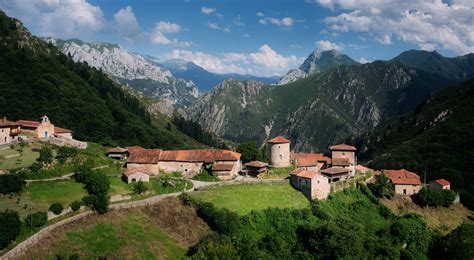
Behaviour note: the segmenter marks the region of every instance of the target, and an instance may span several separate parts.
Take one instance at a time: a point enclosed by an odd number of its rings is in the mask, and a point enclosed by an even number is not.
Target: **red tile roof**
[[[330,150],[343,151],[356,151],[357,149],[353,146],[345,144],[340,144],[336,145],[330,146]]]
[[[197,150],[172,150],[150,149],[146,149],[139,147],[127,147],[130,154],[128,162],[135,163],[157,163],[160,161],[168,161],[191,162],[201,162],[212,163],[216,161],[235,161],[240,160],[241,154],[228,150],[209,149]]]
[[[5,117],[1,119],[0,120],[0,126],[8,127],[9,126],[16,126],[19,125],[11,121],[7,120],[7,118]]]
[[[332,165],[337,166],[349,166],[350,164],[349,158],[333,158],[332,161]]]
[[[68,129],[57,127],[54,128],[55,134],[68,133],[72,133],[72,131]]]
[[[114,147],[116,148],[112,148],[107,151],[107,154],[112,153],[123,153],[128,152],[128,149],[119,147]]]
[[[128,149],[130,155],[127,162],[129,163],[150,164],[155,164],[159,162],[160,160],[160,155],[163,151],[160,149],[149,149],[137,148]]]
[[[278,136],[274,138],[267,141],[267,143],[276,143],[274,144],[283,143],[289,143],[291,142],[287,139],[281,136]]]
[[[244,164],[245,166],[249,167],[262,168],[268,166],[268,164],[260,161],[254,161]]]
[[[402,169],[400,170],[383,170],[383,174],[387,176],[391,181],[394,184],[400,184],[417,185],[421,185],[421,181],[419,176],[416,174],[412,172]]]
[[[345,173],[349,173],[350,171],[350,169],[339,167],[333,167],[329,168],[321,170],[321,173],[330,174],[328,175],[333,175]]]
[[[222,163],[217,163],[219,164],[214,164],[212,168],[212,171],[230,171],[234,168],[234,164]]]
[[[36,121],[26,120],[19,120],[14,123],[16,123],[23,127],[27,127],[36,128],[40,125],[40,122]]]
[[[291,155],[292,159],[296,162],[298,168],[299,167],[316,166],[319,162],[323,162],[330,163],[331,159],[327,157],[320,153],[292,153]]]
[[[439,180],[435,180],[434,182],[442,186],[446,186],[450,185],[450,182],[444,179],[437,179]]]
[[[312,179],[318,175],[316,174],[318,173],[309,171],[303,170],[298,169],[291,172],[291,175],[293,175],[304,178]]]

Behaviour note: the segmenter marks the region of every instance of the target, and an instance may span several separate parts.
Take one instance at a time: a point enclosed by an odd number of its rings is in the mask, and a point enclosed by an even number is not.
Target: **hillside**
[[[257,140],[261,145],[269,136],[284,135],[291,139],[293,149],[306,151],[326,149],[328,145],[353,135],[361,134],[393,116],[399,115],[410,110],[434,91],[450,82],[438,76],[411,68],[399,63],[379,62],[350,66],[342,65],[286,85],[278,86],[265,86],[261,83],[253,81],[226,80],[217,86],[214,90],[199,98],[187,111],[189,116],[194,120],[201,123],[205,129],[232,141]]]
[[[55,47],[30,34],[20,21],[7,17],[4,12],[0,12],[0,93],[0,113],[12,120],[23,119],[38,120],[41,115],[48,115],[54,124],[73,130],[76,139],[96,142],[109,145],[140,145],[149,147],[180,148],[198,145],[194,140],[175,130],[152,126],[152,120],[138,100],[124,91],[106,75],[100,71],[90,67],[85,63],[77,63],[67,56],[63,54]]]
[[[373,168],[404,168],[418,172],[421,176],[426,175],[426,181],[441,178],[449,180],[455,190],[461,191],[461,200],[465,206],[474,209],[474,179],[469,162],[474,157],[474,137],[472,130],[474,126],[474,80],[469,80],[458,86],[449,87],[436,93],[425,102],[417,106],[415,110],[405,115],[391,120],[381,125],[368,134],[356,140],[362,152],[359,157],[362,160],[368,161]]]
[[[467,54],[462,56],[450,58],[444,57],[435,51],[431,52],[420,50],[410,50],[402,53],[390,61],[395,62],[399,62],[424,71],[437,74],[449,79],[460,81],[474,77],[474,54]]]
[[[187,80],[191,81],[198,86],[199,90],[203,92],[207,92],[213,89],[216,85],[225,80],[231,78],[242,80],[253,80],[260,81],[266,84],[270,84],[275,83],[278,79],[278,77],[262,77],[250,75],[245,75],[233,73],[225,74],[221,74],[210,72],[192,62],[188,62],[184,60],[176,59],[166,61],[159,63],[164,67],[168,69],[177,77]]]
[[[341,65],[354,65],[358,64],[358,63],[346,55],[338,52],[334,50],[324,51],[314,50],[306,59],[300,66],[299,68],[291,70],[285,75],[277,82],[278,85],[282,85],[290,83],[295,81],[315,74],[324,72],[334,67]]]
[[[177,78],[168,70],[138,54],[129,52],[116,44],[101,42],[86,43],[76,39],[65,40],[50,38],[45,38],[46,41],[51,43],[56,46],[65,54],[71,56],[74,61],[86,62],[91,66],[102,70],[116,79],[123,84],[127,85],[147,95],[172,104],[177,107],[185,107],[192,103],[198,96],[198,90],[193,82]]]

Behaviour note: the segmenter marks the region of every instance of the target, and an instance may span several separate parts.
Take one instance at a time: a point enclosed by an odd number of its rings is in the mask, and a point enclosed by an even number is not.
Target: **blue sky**
[[[63,38],[77,38],[87,41],[104,41],[117,43],[129,50],[158,57],[159,59],[180,58],[195,62],[211,71],[221,73],[233,72],[260,75],[280,75],[297,66],[315,49],[336,49],[361,62],[392,58],[404,50],[413,49],[435,50],[446,56],[455,56],[474,52],[474,0],[460,0],[444,1],[438,0],[415,0],[407,1],[385,0],[319,0],[219,1],[171,0],[166,1],[138,0],[134,1],[90,0],[0,0],[0,8],[12,16],[20,18],[35,35]]]

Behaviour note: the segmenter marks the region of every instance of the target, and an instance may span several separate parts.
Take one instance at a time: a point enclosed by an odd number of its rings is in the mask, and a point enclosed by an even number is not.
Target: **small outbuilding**
[[[450,182],[444,179],[439,179],[437,180],[431,181],[429,184],[430,189],[437,190],[449,190],[450,188]]]
[[[214,163],[212,167],[212,174],[221,180],[226,180],[231,179],[236,175],[232,173],[236,171],[236,164],[232,163]]]
[[[139,169],[127,169],[123,174],[123,176],[127,183],[133,183],[141,181],[144,182],[149,182],[150,174],[143,170]]]
[[[291,174],[290,181],[293,187],[299,190],[305,194],[309,199],[313,199],[324,200],[329,196],[330,192],[330,188],[329,179],[325,176],[316,172],[306,171],[307,170],[295,169]]]
[[[109,149],[106,154],[107,154],[108,157],[121,160],[127,159],[129,155],[128,149],[124,148],[117,147],[115,148]]]
[[[320,171],[320,172],[328,178],[330,183],[336,182],[350,178],[351,169],[347,168],[337,167],[332,167],[330,168],[324,169]]]
[[[267,173],[267,168],[268,164],[264,162],[258,161],[254,161],[244,164],[244,165],[246,169],[246,173],[249,175],[256,176],[262,175]]]

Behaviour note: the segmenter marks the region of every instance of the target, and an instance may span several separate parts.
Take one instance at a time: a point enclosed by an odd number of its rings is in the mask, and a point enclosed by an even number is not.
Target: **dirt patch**
[[[151,217],[152,221],[163,230],[178,240],[180,244],[186,247],[189,247],[197,243],[202,237],[210,232],[209,228],[203,220],[197,216],[196,210],[192,207],[184,205],[180,198],[172,197],[154,205],[142,208],[140,210]]]
[[[442,233],[445,234],[456,228],[469,218],[468,217],[473,213],[465,208],[462,204],[458,203],[454,204],[449,207],[421,207],[412,202],[409,197],[397,196],[391,199],[381,199],[382,203],[389,208],[397,215],[401,215],[409,213],[416,213],[424,216],[429,227]]]

